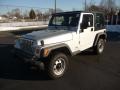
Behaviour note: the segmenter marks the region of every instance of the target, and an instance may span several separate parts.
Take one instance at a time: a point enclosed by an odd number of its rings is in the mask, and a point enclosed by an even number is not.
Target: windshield
[[[53,15],[50,21],[49,26],[67,26],[74,27],[78,26],[79,19],[80,15],[80,13],[62,13],[64,14],[59,14]]]

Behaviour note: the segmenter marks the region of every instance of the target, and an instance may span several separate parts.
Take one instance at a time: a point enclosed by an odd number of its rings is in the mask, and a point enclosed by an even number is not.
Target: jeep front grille
[[[33,47],[34,41],[32,40],[25,39],[21,39],[20,44],[21,49],[24,51],[31,53],[33,52]]]

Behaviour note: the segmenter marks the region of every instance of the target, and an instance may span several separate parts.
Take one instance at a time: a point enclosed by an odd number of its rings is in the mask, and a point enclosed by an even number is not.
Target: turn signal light
[[[47,48],[45,49],[44,50],[44,57],[47,57],[49,54],[49,49]]]

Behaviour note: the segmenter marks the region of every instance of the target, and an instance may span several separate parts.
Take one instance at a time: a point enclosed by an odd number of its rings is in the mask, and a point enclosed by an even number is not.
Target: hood
[[[40,31],[35,31],[31,33],[24,35],[22,36],[25,38],[26,38],[38,41],[38,42],[42,40],[44,40],[44,44],[56,43],[70,40],[72,39],[72,32],[74,31],[62,30],[44,30]]]

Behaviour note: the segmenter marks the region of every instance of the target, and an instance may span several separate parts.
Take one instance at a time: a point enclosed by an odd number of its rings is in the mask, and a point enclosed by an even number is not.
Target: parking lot
[[[13,45],[15,38],[16,35],[23,34],[27,32],[23,32],[21,33],[13,33],[13,35],[11,35],[0,37],[0,90],[49,90],[47,89],[52,90],[120,90],[120,33],[113,33],[109,32],[108,35],[108,39],[104,53],[101,55],[94,55],[91,51],[83,52],[73,57],[72,58],[70,62],[70,68],[66,75],[62,78],[58,80],[50,80],[46,75],[44,72],[38,72],[37,70],[33,69],[30,68],[28,64],[23,63],[22,60],[13,58]]]

